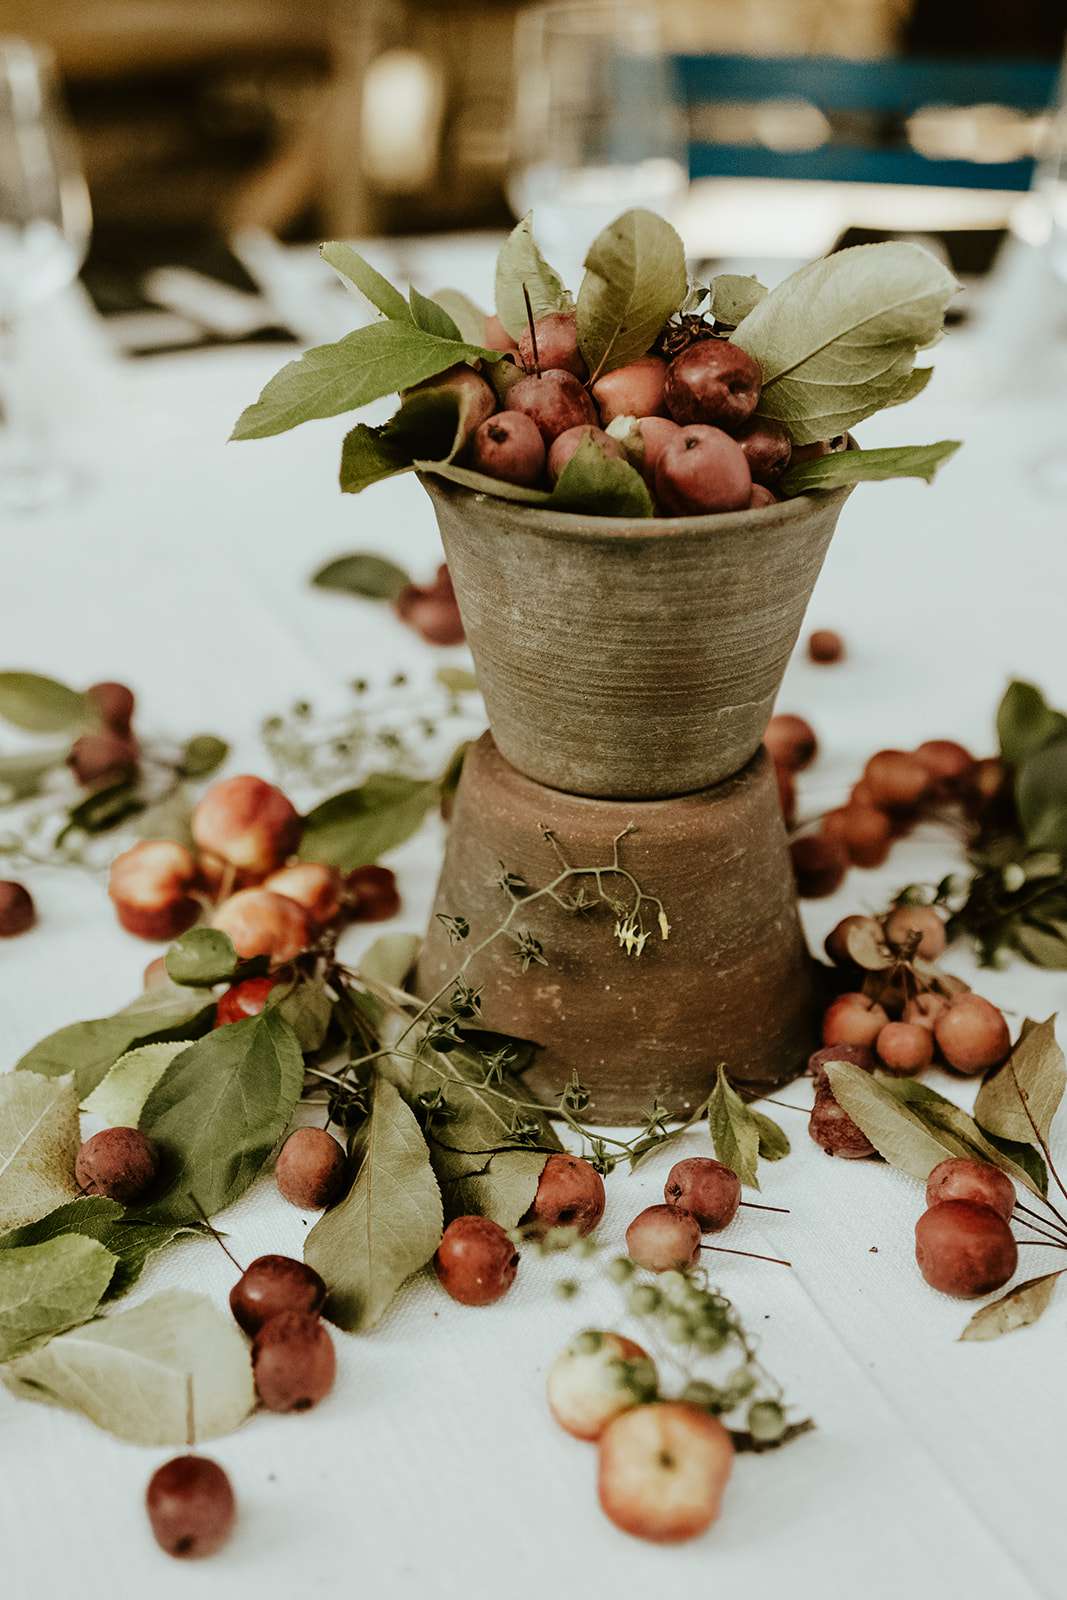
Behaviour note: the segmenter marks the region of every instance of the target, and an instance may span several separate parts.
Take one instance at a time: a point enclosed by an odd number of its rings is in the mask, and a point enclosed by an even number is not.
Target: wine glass
[[[538,239],[552,263],[572,282],[593,237],[622,211],[639,206],[671,217],[684,197],[688,181],[685,120],[670,57],[664,51],[658,6],[623,0],[604,0],[600,3],[547,4],[519,14],[515,32],[515,99],[508,195],[517,216],[533,210]]]
[[[1034,192],[1041,206],[1047,264],[1061,294],[1067,290],[1067,51],[1065,51],[1055,102],[1050,109],[1034,180]],[[1060,500],[1067,491],[1067,447],[1061,443],[1043,454],[1035,465],[1033,480],[1043,493]],[[1062,357],[1062,339],[1057,354]],[[1059,376],[1062,382],[1062,358]],[[1058,309],[1062,316],[1062,302]]]
[[[0,503],[26,510],[41,505],[64,489],[69,478],[63,468],[50,460],[38,431],[22,413],[18,401],[16,337],[20,320],[27,312],[72,283],[85,257],[92,225],[89,199],[74,140],[61,100],[53,59],[47,50],[20,38],[0,37],[0,351],[6,371],[0,439]]]

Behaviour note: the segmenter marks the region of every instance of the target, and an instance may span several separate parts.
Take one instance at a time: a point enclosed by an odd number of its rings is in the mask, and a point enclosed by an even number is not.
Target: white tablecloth
[[[507,1300],[483,1312],[454,1306],[427,1274],[409,1286],[372,1337],[336,1336],[340,1376],[330,1400],[304,1418],[260,1416],[209,1449],[230,1471],[242,1507],[238,1533],[222,1554],[190,1571],[156,1552],[141,1505],[146,1477],[165,1455],[120,1444],[76,1416],[0,1397],[0,1590],[18,1600],[63,1594],[249,1597],[351,1594],[381,1600],[628,1596],[665,1590],[761,1597],[861,1593],[873,1600],[966,1594],[976,1600],[1063,1596],[1067,1556],[1060,1448],[1067,1426],[1063,1301],[1035,1328],[987,1346],[955,1343],[969,1308],[930,1292],[917,1277],[910,1239],[922,1199],[917,1186],[884,1166],[830,1161],[808,1141],[804,1116],[782,1110],[795,1153],[766,1171],[763,1197],[792,1215],[742,1214],[729,1243],[792,1258],[794,1270],[722,1256],[720,1279],[761,1338],[764,1360],[819,1430],[777,1454],[739,1459],[721,1522],[706,1539],[665,1552],[619,1535],[595,1506],[595,1452],[561,1434],[542,1397],[546,1365],[578,1326],[619,1323],[617,1291],[593,1285],[567,1305],[550,1293],[560,1267],[528,1257]],[[375,547],[430,575],[439,556],[430,509],[411,479],[345,499],[335,489],[340,418],[264,444],[225,445],[230,423],[280,360],[263,348],[115,366],[77,362],[63,381],[80,400],[65,443],[91,480],[77,503],[3,525],[3,661],[81,682],[119,676],[137,688],[144,731],[218,730],[234,740],[234,770],[263,766],[257,722],[298,697],[339,703],[344,679],[401,665],[428,678],[439,659],[381,608],[310,590],[306,576],[330,554]],[[867,444],[964,437],[966,448],[935,485],[860,486],[849,505],[809,617],[846,633],[850,660],[832,670],[794,662],[780,702],[815,721],[824,753],[800,787],[804,810],[836,801],[872,749],[947,734],[990,749],[993,707],[1009,675],[1027,675],[1067,702],[1065,509],[1033,493],[1034,462],[1066,441],[1063,377],[1037,264],[1018,257],[981,324],[948,336],[928,393],[861,430]],[[7,1064],[47,1030],[118,1007],[136,991],[149,948],[118,930],[99,881],[73,871],[28,874],[41,913],[38,931],[0,950],[2,1041]],[[879,907],[901,882],[938,875],[954,860],[950,843],[930,830],[899,847],[883,870],[853,873],[837,898],[804,908],[813,941],[848,910]],[[268,1175],[222,1221],[237,1255],[300,1250],[309,1220],[280,1200]],[[181,1283],[224,1299],[233,1273],[215,1245],[193,1241],[168,1250],[146,1270],[138,1296]],[[697,1134],[638,1173],[611,1179],[605,1235],[618,1242],[628,1219],[658,1195],[672,1160],[707,1148]],[[1020,1014],[1046,1015],[1065,1000],[1065,978],[1017,965],[980,977],[984,993]],[[395,855],[404,896],[403,927],[422,927],[441,845],[434,825]],[[1025,1251],[1022,1274],[1046,1269],[1049,1252]],[[811,1091],[801,1083],[782,1096],[803,1107]],[[974,977],[963,950],[949,964]]]

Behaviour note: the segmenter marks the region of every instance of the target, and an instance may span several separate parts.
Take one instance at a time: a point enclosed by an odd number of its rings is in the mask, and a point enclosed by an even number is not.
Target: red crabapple
[[[947,943],[944,920],[933,907],[901,904],[895,907],[886,919],[884,927],[887,941],[894,949],[904,950],[918,937],[915,954],[924,959],[935,961],[943,952]]]
[[[574,1338],[554,1360],[547,1377],[547,1398],[550,1411],[561,1427],[578,1439],[593,1441],[598,1440],[608,1424],[625,1411],[653,1397],[656,1389],[656,1369],[642,1346],[618,1333],[587,1330]]]
[[[119,921],[127,931],[147,939],[171,940],[189,928],[200,914],[200,903],[192,896],[200,883],[198,865],[192,853],[181,844],[170,840],[145,840],[134,845],[116,858],[111,867],[108,893],[114,904]]]
[[[831,1063],[842,1062],[857,1066],[863,1070],[873,1072],[878,1063],[873,1051],[868,1046],[837,1044],[830,1046],[825,1046],[813,1052],[808,1058],[807,1072],[813,1078],[816,1091],[829,1090],[829,1082],[826,1075],[826,1066]]]
[[[515,383],[508,391],[508,408],[528,415],[536,424],[547,448],[562,432],[585,423],[597,425],[598,418],[594,404],[579,380],[569,371],[547,370],[540,377],[531,374]]]
[[[135,699],[131,690],[120,682],[104,681],[91,685],[86,691],[86,696],[103,723],[114,732],[124,735],[129,733],[135,707]]]
[[[766,486],[754,483],[751,489],[748,505],[748,509],[762,509],[778,502],[778,497]]]
[[[948,1003],[946,998],[938,993],[926,992],[913,997],[906,1002],[902,1014],[902,1021],[923,1026],[933,1032],[937,1018],[946,1007]]]
[[[227,1475],[218,1464],[207,1458],[189,1454],[171,1459],[152,1474],[146,1493],[146,1507],[155,1540],[165,1552],[177,1558],[197,1558],[209,1556],[219,1549],[230,1536],[236,1517],[235,1497]]]
[[[275,1163],[275,1178],[280,1194],[292,1204],[304,1209],[322,1209],[337,1199],[345,1176],[346,1162],[344,1149],[329,1132],[322,1128],[302,1127],[290,1134],[282,1146]]]
[[[353,920],[375,922],[389,919],[399,911],[401,903],[395,876],[391,869],[371,864],[352,869],[346,880],[346,900],[349,915]]]
[[[934,1042],[932,1032],[918,1023],[903,1021],[890,1021],[880,1031],[875,1042],[875,1048],[881,1062],[892,1072],[902,1075],[910,1076],[922,1071],[932,1063],[934,1051]]]
[[[796,809],[796,789],[793,774],[785,767],[776,765],[774,769],[782,814],[787,828],[792,827],[795,821]]]
[[[679,436],[681,428],[667,417],[646,416],[616,420],[607,430],[610,436],[618,439],[623,446],[627,460],[640,472],[648,487],[654,489],[655,471],[664,449]]]
[[[582,1237],[593,1231],[602,1219],[605,1207],[605,1189],[602,1177],[588,1161],[570,1154],[549,1154],[541,1174],[534,1200],[522,1221],[524,1226],[536,1235],[557,1227],[574,1228]]]
[[[849,804],[868,808],[877,806],[874,794],[870,786],[863,780],[861,780],[852,787],[849,797]]]
[[[557,483],[564,469],[587,438],[596,440],[605,456],[616,459],[624,459],[625,453],[620,443],[601,429],[588,423],[566,430],[553,441],[548,453],[547,463],[549,477],[553,484]]]
[[[518,351],[518,345],[505,328],[499,317],[494,314],[489,314],[485,320],[485,329],[483,341],[483,348],[494,351],[509,353]]]
[[[229,936],[239,957],[244,960],[259,956],[267,956],[273,966],[283,965],[304,951],[312,941],[312,928],[304,908],[286,897],[264,889],[255,888],[240,891],[216,908],[211,925]]]
[[[445,1230],[434,1258],[434,1265],[439,1281],[452,1298],[464,1305],[485,1306],[499,1300],[510,1288],[517,1271],[519,1256],[508,1234],[496,1223],[487,1217],[470,1215],[454,1218]]]
[[[664,391],[668,364],[657,355],[647,355],[600,377],[592,386],[592,394],[606,426],[618,417],[648,418],[665,414]]]
[[[850,934],[861,935],[870,940],[880,944],[882,940],[882,931],[878,922],[872,917],[852,913],[838,922],[827,937],[824,943],[826,954],[835,965],[842,966],[854,965],[849,949],[848,942]]]
[[[432,585],[425,586],[407,584],[394,599],[393,608],[398,617],[409,625],[429,644],[440,646],[456,645],[464,641],[465,635],[463,623],[447,566],[442,564]]]
[[[893,810],[911,810],[925,798],[931,786],[930,776],[925,766],[913,756],[901,750],[882,750],[871,757],[864,770],[864,780],[868,786],[875,804]]]
[[[159,1155],[155,1144],[136,1127],[109,1127],[94,1135],[82,1143],[77,1153],[75,1165],[75,1177],[84,1194],[105,1197],[127,1203],[139,1199],[151,1186],[159,1172]]]
[[[232,1314],[244,1332],[253,1337],[267,1321],[286,1310],[318,1314],[326,1299],[326,1284],[317,1272],[302,1261],[282,1255],[268,1254],[252,1260],[230,1292],[229,1301]]]
[[[572,312],[551,312],[534,321],[537,351],[536,363],[534,357],[534,342],[528,325],[519,336],[518,345],[519,356],[527,372],[555,370],[568,372],[583,382],[589,373],[578,345],[576,314]]]
[[[748,462],[754,483],[772,487],[789,463],[792,447],[789,434],[782,424],[771,419],[754,418],[736,431],[735,436]]]
[[[794,840],[790,846],[790,853],[798,894],[803,898],[824,898],[834,893],[844,879],[849,862],[845,848],[824,835],[809,834]]]
[[[734,1218],[741,1202],[741,1185],[737,1175],[729,1166],[710,1158],[695,1157],[681,1160],[670,1169],[664,1188],[664,1199],[667,1204],[689,1213],[695,1218],[702,1232],[717,1232],[726,1227]]]
[[[845,846],[845,835],[848,807],[842,806],[831,810],[823,814],[820,824],[820,831],[823,835],[838,844]]]
[[[979,821],[991,814],[997,814],[1006,801],[1010,805],[1013,780],[1011,770],[998,758],[984,758],[976,762],[962,785],[964,808],[969,816]]]
[[[818,664],[833,664],[839,662],[845,655],[844,641],[839,633],[828,629],[820,629],[812,632],[808,640],[808,653],[811,660]]]
[[[144,990],[147,991],[170,984],[171,980],[166,967],[166,956],[158,956],[148,963],[144,968],[142,981]]]
[[[927,770],[939,793],[949,794],[958,788],[969,777],[975,766],[975,759],[966,748],[953,740],[930,740],[918,745],[913,757]]]
[[[709,424],[736,430],[751,417],[758,402],[762,379],[759,365],[741,348],[727,340],[709,338],[695,342],[671,361],[666,377],[665,398],[668,412],[679,424]]]
[[[538,428],[530,416],[518,410],[505,410],[494,415],[479,425],[471,441],[471,464],[475,469],[497,480],[528,487],[538,484],[545,467],[545,445]]]
[[[822,1026],[823,1045],[857,1045],[871,1048],[889,1019],[884,1007],[860,992],[843,994],[833,1001],[824,1014]]]
[[[335,1352],[329,1333],[316,1312],[286,1310],[275,1315],[261,1325],[253,1340],[252,1361],[255,1389],[262,1405],[274,1412],[301,1412],[310,1409],[328,1394],[333,1385],[336,1368]]]
[[[280,865],[296,848],[302,829],[302,820],[286,796],[276,787],[255,776],[238,775],[213,784],[198,802],[192,817],[192,832],[197,848],[234,868],[256,875],[265,875]]]
[[[771,717],[764,735],[764,744],[774,763],[783,766],[794,772],[801,771],[811,764],[817,753],[817,742],[815,733],[806,720],[794,714],[777,714]]]
[[[67,757],[67,764],[79,782],[86,786],[113,784],[130,776],[136,768],[138,755],[137,745],[130,737],[106,728],[99,732],[83,734],[75,740]]]
[[[217,1002],[214,1027],[219,1027],[242,1021],[262,1013],[271,992],[277,984],[277,979],[272,977],[255,977],[240,981],[226,989]]]
[[[990,1207],[1007,1221],[1011,1221],[1017,1200],[1014,1185],[1006,1174],[988,1162],[951,1156],[934,1167],[927,1178],[926,1191],[926,1203],[929,1208],[945,1200],[963,1200]]]
[[[864,807],[851,804],[845,808],[841,824],[842,841],[853,864],[868,868],[877,867],[885,861],[890,849],[892,830],[890,819],[884,811],[874,807]]]
[[[335,919],[340,912],[344,882],[341,874],[336,867],[310,862],[293,862],[279,869],[263,881],[262,888],[291,899],[304,908],[313,927],[321,928]]]
[[[468,365],[459,364],[408,389],[407,394],[430,391],[447,391],[456,393],[460,408],[460,419],[463,424],[463,442],[469,440],[476,428],[496,410],[497,402],[495,393],[491,385]]]
[[[813,443],[793,446],[791,462],[794,464],[822,458],[831,452],[831,444],[829,440],[821,440]]]
[[[1016,1242],[1005,1218],[990,1206],[960,1199],[938,1201],[920,1217],[915,1228],[916,1261],[926,1282],[943,1293],[964,1298],[980,1296],[1003,1287],[1016,1270],[1018,1255]]]
[[[638,1265],[656,1272],[688,1268],[698,1260],[700,1245],[700,1226],[696,1218],[686,1211],[667,1204],[649,1206],[634,1218],[625,1233],[629,1255]]]
[[[609,1423],[599,1443],[598,1492],[603,1511],[619,1529],[634,1536],[660,1543],[679,1542],[701,1534],[718,1518],[722,1497],[733,1466],[734,1448],[729,1432],[719,1420],[701,1407],[682,1402],[655,1402],[626,1411]]]
[[[937,1044],[946,1062],[958,1071],[969,1075],[982,1072],[1005,1061],[1011,1049],[1010,1034],[1002,1013],[988,1001],[975,994],[965,993],[953,997],[935,1020],[934,1031]]]
[[[15,881],[5,880],[0,882],[0,938],[19,936],[33,926],[36,919],[36,911],[32,897],[22,884]]]
[[[830,1156],[846,1159],[866,1159],[876,1154],[875,1147],[834,1097],[828,1087],[817,1091],[808,1124],[810,1137]]]
[[[747,508],[751,494],[751,477],[746,459],[735,441],[719,428],[701,425],[688,425],[669,443],[660,455],[655,474],[656,499],[667,512],[677,515],[699,515]]]

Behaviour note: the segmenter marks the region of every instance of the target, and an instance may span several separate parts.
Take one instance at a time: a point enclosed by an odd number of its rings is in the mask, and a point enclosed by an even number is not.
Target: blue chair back
[[[690,141],[690,176],[781,177],[1019,190],[1030,187],[1033,160],[982,161],[928,157],[908,144],[903,120],[924,107],[962,107],[994,103],[1037,115],[1048,107],[1055,93],[1058,67],[1044,60],[930,59],[901,57],[871,60],[808,56],[689,55],[675,58],[682,92],[691,114],[702,106],[803,100],[815,105],[832,123],[836,113],[848,131],[813,150],[773,150],[764,145]]]

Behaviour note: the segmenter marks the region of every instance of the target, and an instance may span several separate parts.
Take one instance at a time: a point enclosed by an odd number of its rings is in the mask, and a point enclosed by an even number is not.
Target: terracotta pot
[[[442,878],[417,976],[417,992],[428,999],[457,971],[466,951],[500,926],[512,902],[498,883],[503,866],[537,890],[553,880],[562,867],[543,830],[550,828],[570,865],[587,868],[611,862],[614,836],[633,828],[620,844],[620,861],[647,893],[661,898],[671,927],[666,943],[659,936],[655,906],[644,905],[641,916],[650,936],[641,956],[628,958],[613,935],[617,914],[606,904],[571,914],[547,898],[517,909],[511,931],[527,930],[542,943],[547,964],[521,968],[516,940],[504,933],[474,960],[465,978],[482,987],[483,1025],[535,1043],[540,1048],[525,1080],[546,1103],[553,1103],[574,1070],[592,1093],[591,1116],[601,1123],[634,1124],[657,1098],[673,1112],[688,1112],[705,1099],[721,1061],[740,1088],[763,1093],[797,1075],[814,1045],[814,972],[799,924],[786,839],[771,762],[762,750],[742,772],[711,790],[663,801],[605,801],[573,796],[540,786],[508,765],[487,733],[468,752],[456,799]],[[451,943],[437,913],[469,919],[469,945]],[[620,877],[608,877],[603,887],[628,904],[633,887]],[[559,891],[571,895],[581,886],[595,898],[595,884],[590,877],[570,879]]]
[[[472,492],[427,475],[422,480],[435,508],[449,566],[493,732],[500,750],[519,771],[541,783],[576,794],[618,798],[678,795],[708,787],[744,767],[759,745],[848,489],[797,498],[756,511],[644,521],[545,512]]]

